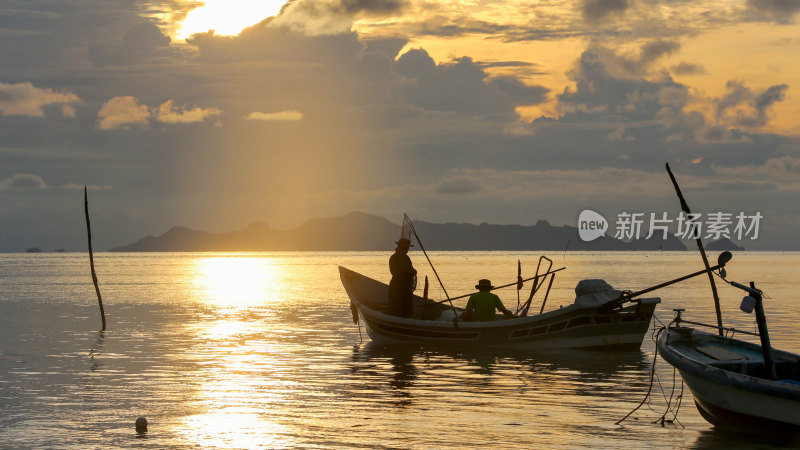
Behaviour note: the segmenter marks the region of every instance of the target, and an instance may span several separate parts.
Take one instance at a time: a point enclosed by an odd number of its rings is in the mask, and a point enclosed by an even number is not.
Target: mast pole
[[[700,235],[698,235],[696,242],[709,278],[712,294],[714,299],[719,335],[723,336],[720,302],[715,282],[702,242]],[[666,163],[666,169],[674,187],[680,202],[682,210],[687,214],[687,218],[691,213],[690,209],[684,198],[682,193],[668,163]]]

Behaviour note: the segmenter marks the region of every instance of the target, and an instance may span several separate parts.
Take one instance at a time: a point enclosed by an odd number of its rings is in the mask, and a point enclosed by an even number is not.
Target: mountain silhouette
[[[400,234],[401,226],[379,216],[360,212],[353,212],[342,216],[309,220],[294,229],[277,230],[262,222],[255,222],[238,231],[215,233],[178,226],[173,227],[159,237],[149,236],[130,244],[112,248],[111,252],[273,251],[392,251]],[[542,219],[530,226],[454,223],[440,224],[415,220],[415,227],[427,250],[521,250],[560,251],[569,250],[592,251],[616,251],[627,250],[650,251],[662,250],[673,251],[686,250],[687,246],[672,234],[665,240],[658,235],[648,240],[640,239],[626,242],[609,236],[604,236],[590,242],[581,241],[576,226],[554,226]],[[733,242],[708,243],[708,250],[717,250],[718,244],[726,248]]]

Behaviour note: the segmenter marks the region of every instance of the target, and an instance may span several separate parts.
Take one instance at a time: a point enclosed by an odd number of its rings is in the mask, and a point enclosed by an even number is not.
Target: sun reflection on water
[[[226,308],[243,308],[265,304],[275,298],[269,294],[276,291],[280,283],[277,269],[269,258],[259,257],[225,256],[216,256],[196,260],[196,270],[195,285],[200,289],[199,296],[202,300],[215,306]]]
[[[196,259],[194,269],[195,298],[213,308],[203,320],[186,325],[191,331],[193,345],[186,354],[198,365],[200,385],[193,403],[199,408],[194,414],[183,417],[177,430],[185,439],[202,447],[271,448],[283,447],[291,444],[294,431],[291,426],[280,422],[285,400],[286,381],[281,382],[276,372],[281,370],[275,366],[274,357],[287,351],[272,340],[270,319],[280,302],[281,272],[269,256],[216,255]]]

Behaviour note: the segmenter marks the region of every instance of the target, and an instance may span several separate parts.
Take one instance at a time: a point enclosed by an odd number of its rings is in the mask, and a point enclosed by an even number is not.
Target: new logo
[[[603,236],[608,228],[608,223],[604,217],[598,213],[591,210],[584,210],[579,214],[578,227],[579,236],[582,240],[588,242]]]

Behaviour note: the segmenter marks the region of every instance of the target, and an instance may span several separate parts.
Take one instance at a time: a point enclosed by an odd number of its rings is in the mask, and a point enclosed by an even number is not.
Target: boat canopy
[[[622,293],[620,290],[615,289],[603,279],[587,279],[579,281],[575,289],[576,297],[574,305],[584,307],[597,307],[610,301],[618,299]]]

